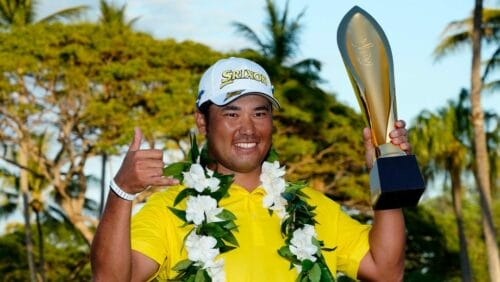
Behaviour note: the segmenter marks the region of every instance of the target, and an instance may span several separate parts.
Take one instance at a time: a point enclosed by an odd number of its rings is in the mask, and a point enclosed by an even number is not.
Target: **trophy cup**
[[[337,33],[337,41],[344,63],[362,112],[371,130],[372,140],[376,148],[376,159],[370,173],[371,202],[375,210],[390,209],[416,205],[425,189],[425,185],[414,155],[408,155],[390,142],[389,132],[394,128],[394,124],[397,119],[396,103],[392,55],[388,41],[382,29],[373,17],[359,7],[355,6],[345,15],[340,24]]]

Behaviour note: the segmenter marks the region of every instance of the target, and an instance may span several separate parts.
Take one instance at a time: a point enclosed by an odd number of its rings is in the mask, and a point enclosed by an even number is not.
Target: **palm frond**
[[[85,12],[90,9],[90,7],[86,5],[79,5],[81,6],[77,6],[68,8],[61,10],[58,11],[43,18],[38,21],[41,22],[54,22],[59,21],[64,19],[69,20],[75,19],[82,15]]]
[[[232,23],[233,27],[237,30],[235,31],[240,34],[252,43],[256,45],[262,52],[262,53],[267,54],[268,50],[269,47],[261,41],[261,40],[258,36],[251,28],[244,24],[239,22],[234,22]]]
[[[318,72],[321,70],[322,64],[319,60],[309,58],[300,61],[292,66],[292,68],[302,69],[310,71]]]
[[[494,93],[498,93],[499,90],[500,92],[500,80],[496,80],[496,81],[489,82],[484,84],[482,90],[486,93],[490,94]]]
[[[466,32],[470,32],[470,30],[472,26],[472,18],[466,18],[466,19],[454,21],[450,22],[445,28],[441,34],[441,38],[442,36],[444,38],[449,36],[449,34],[461,33]]]
[[[489,60],[487,60],[485,69],[481,79],[482,79],[483,83],[487,78],[490,73],[499,65],[500,65],[500,47],[498,47],[495,51],[492,56]]]
[[[129,20],[126,24],[129,28],[134,28],[132,27],[136,24],[135,23],[139,21],[141,17],[140,16],[136,16],[138,17],[135,17]]]
[[[439,60],[448,55],[466,46],[470,45],[470,36],[468,32],[461,32],[463,33],[458,33],[448,37],[444,38],[442,42],[434,49],[433,54],[435,60]]]

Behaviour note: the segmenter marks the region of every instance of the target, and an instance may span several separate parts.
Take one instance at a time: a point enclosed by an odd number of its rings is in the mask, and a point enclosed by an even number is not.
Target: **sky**
[[[441,33],[449,22],[469,17],[474,4],[474,0],[432,0],[422,1],[370,0],[360,1],[344,0],[340,1],[316,0],[290,0],[289,7],[292,19],[305,9],[305,13],[301,21],[303,27],[300,37],[300,51],[295,61],[307,58],[316,58],[324,64],[320,74],[325,82],[320,86],[330,92],[336,93],[337,98],[359,111],[359,107],[338,49],[336,39],[337,28],[343,16],[356,4],[373,16],[384,30],[391,46],[394,64],[396,98],[399,117],[410,122],[423,110],[433,111],[445,105],[449,99],[456,99],[461,89],[470,87],[470,73],[471,63],[470,48],[465,48],[456,53],[436,62],[431,53],[440,40]],[[129,19],[140,17],[135,25],[136,29],[153,34],[157,39],[174,38],[179,41],[190,40],[205,44],[216,50],[223,51],[234,51],[255,46],[236,33],[231,23],[236,21],[246,24],[262,36],[266,17],[265,1],[180,0],[107,0],[118,5],[127,4],[127,15]],[[62,8],[84,4],[92,7],[85,17],[89,20],[95,20],[98,15],[98,0],[61,0],[57,1],[41,0],[39,8],[39,17],[43,16]],[[483,104],[486,109],[494,109],[493,105],[500,105],[500,95],[484,95]],[[277,7],[282,11],[285,6],[286,0],[276,0]],[[494,0],[485,0],[485,7],[499,4]],[[483,58],[487,57],[490,53],[483,53]]]

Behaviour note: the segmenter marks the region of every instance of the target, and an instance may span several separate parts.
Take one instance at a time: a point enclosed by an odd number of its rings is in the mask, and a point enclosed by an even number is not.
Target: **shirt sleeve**
[[[160,193],[155,193],[150,197],[145,205],[133,216],[131,226],[131,245],[132,249],[141,253],[152,259],[161,265],[163,264],[168,255],[168,244],[167,240],[168,236],[167,232],[168,226],[167,203],[162,198]]]
[[[339,211],[337,223],[338,223],[338,248],[334,251],[337,251],[338,260],[337,264],[338,270],[350,277],[356,279],[359,266],[361,261],[369,250],[369,232],[372,226],[362,224],[352,218],[343,212]]]
[[[334,272],[339,271],[356,280],[359,266],[361,261],[369,250],[369,242],[368,237],[371,226],[363,224],[352,218],[342,210],[340,205],[320,192],[312,189],[305,189],[305,191],[310,198],[309,200],[312,205],[316,207],[318,224],[317,226],[321,241],[322,239],[327,247],[335,247],[335,251],[324,253],[330,268]]]

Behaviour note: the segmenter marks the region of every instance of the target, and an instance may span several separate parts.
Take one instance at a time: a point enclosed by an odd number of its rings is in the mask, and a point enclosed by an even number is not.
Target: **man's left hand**
[[[391,143],[399,147],[403,151],[407,154],[411,154],[411,146],[408,141],[407,131],[405,127],[406,126],[406,122],[402,120],[395,121],[394,129],[388,134],[391,139]],[[369,128],[364,128],[363,133],[364,143],[366,151],[365,155],[367,166],[370,170],[373,165],[374,160],[375,156],[375,147],[373,144],[371,137],[371,132]]]

